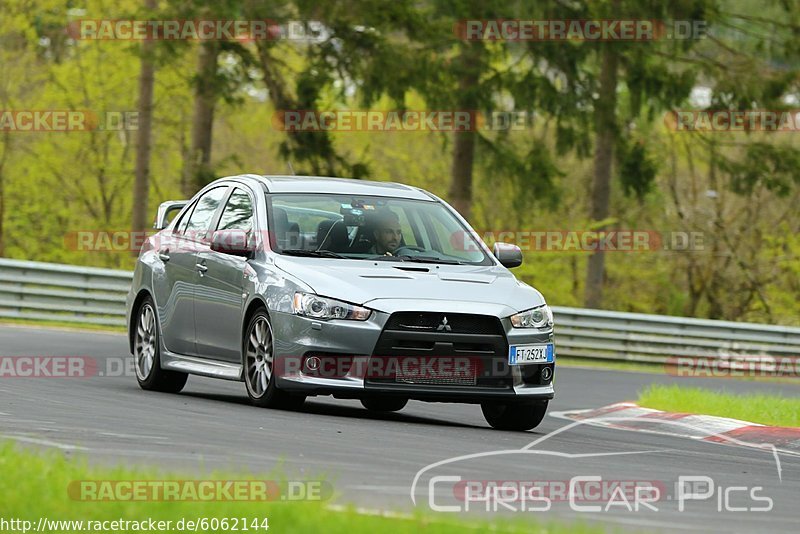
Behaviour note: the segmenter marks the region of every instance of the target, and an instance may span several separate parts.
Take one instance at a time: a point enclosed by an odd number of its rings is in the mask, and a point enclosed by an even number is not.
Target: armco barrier
[[[48,263],[0,259],[0,317],[111,325],[125,325],[125,296],[130,288],[132,273],[128,271],[72,266]]]
[[[579,358],[639,362],[666,363],[678,357],[731,361],[768,360],[779,357],[800,358],[800,328],[792,327],[574,308],[555,307],[557,355]],[[132,272],[57,264],[0,259],[0,317],[124,326],[125,296],[130,286]]]

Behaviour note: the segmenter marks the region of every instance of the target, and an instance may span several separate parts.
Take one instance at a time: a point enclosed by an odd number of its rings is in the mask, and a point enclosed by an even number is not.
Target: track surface
[[[487,427],[477,405],[410,403],[400,414],[372,415],[357,402],[313,397],[299,413],[251,408],[241,383],[192,377],[179,396],[140,391],[133,375],[83,378],[0,378],[0,437],[38,446],[57,447],[69,454],[86,454],[94,464],[135,463],[160,466],[199,475],[219,468],[265,476],[281,462],[282,473],[307,478],[323,474],[333,483],[338,503],[352,503],[369,508],[411,510],[410,487],[416,473],[430,464],[455,456],[506,449],[518,449],[569,423],[549,416],[535,431],[525,433],[497,432]],[[766,531],[795,531],[800,520],[800,458],[781,455],[782,482],[772,455],[762,451],[693,441],[676,437],[579,426],[542,441],[535,449],[571,454],[653,452],[593,457],[569,457],[540,454],[507,454],[459,461],[424,473],[417,488],[417,507],[428,509],[428,482],[433,475],[457,475],[466,480],[535,480],[566,481],[576,475],[600,475],[605,480],[643,480],[663,483],[670,498],[655,503],[659,510],[628,511],[621,505],[599,513],[576,512],[565,502],[554,502],[551,511],[535,513],[539,518],[601,522],[627,530]],[[719,379],[691,379],[652,374],[564,368],[556,371],[557,394],[550,411],[590,408],[636,398],[637,390],[651,383],[678,383],[732,391],[779,391],[792,396],[800,395],[800,386]],[[9,326],[0,326],[0,356],[89,356],[112,365],[129,356],[124,335]],[[756,495],[770,497],[775,504],[770,512],[718,511],[720,488],[761,486]],[[679,475],[711,476],[716,486],[715,497],[703,502],[687,502],[685,511],[678,511],[674,486]],[[731,506],[759,507],[765,504],[732,492]],[[437,486],[436,503],[452,504],[452,486]],[[531,516],[533,512],[483,511],[471,513]]]

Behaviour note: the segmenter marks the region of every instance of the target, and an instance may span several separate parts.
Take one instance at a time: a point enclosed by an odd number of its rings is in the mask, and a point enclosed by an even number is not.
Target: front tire
[[[530,430],[538,426],[544,418],[548,405],[548,401],[533,403],[483,403],[481,406],[484,417],[491,427],[498,430],[504,430],[523,431]]]
[[[406,405],[409,399],[396,397],[367,397],[360,400],[362,405],[368,410],[378,412],[394,412],[402,410]]]
[[[274,357],[274,338],[268,315],[264,309],[260,309],[252,316],[245,331],[243,342],[244,378],[248,396],[252,404],[259,407],[298,409],[305,402],[305,396],[293,395],[279,389],[276,384]]]
[[[138,384],[142,389],[156,391],[174,393],[180,392],[186,384],[188,374],[162,369],[160,363],[160,340],[157,316],[152,298],[147,296],[138,309],[135,326],[133,352],[135,370]]]

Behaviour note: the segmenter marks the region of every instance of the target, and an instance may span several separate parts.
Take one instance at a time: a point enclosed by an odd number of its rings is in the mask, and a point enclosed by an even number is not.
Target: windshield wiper
[[[370,257],[365,259],[372,261],[386,261],[405,262],[428,263],[454,265],[463,265],[464,263],[460,261],[441,258],[430,256],[413,256],[405,254],[400,255],[381,255]]]
[[[318,250],[296,249],[285,249],[280,252],[283,254],[295,256],[316,257],[336,258],[343,259],[353,259],[351,258],[331,251],[325,250]]]
[[[403,261],[422,263],[446,264],[451,265],[462,265],[463,263],[459,261],[455,260],[451,260],[429,256],[418,256],[402,255],[396,257],[403,259]]]

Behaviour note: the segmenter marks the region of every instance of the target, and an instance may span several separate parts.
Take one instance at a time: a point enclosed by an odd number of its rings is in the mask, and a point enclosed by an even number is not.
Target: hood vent
[[[401,266],[394,266],[395,269],[412,272],[429,272],[430,270],[429,268],[423,267]]]

